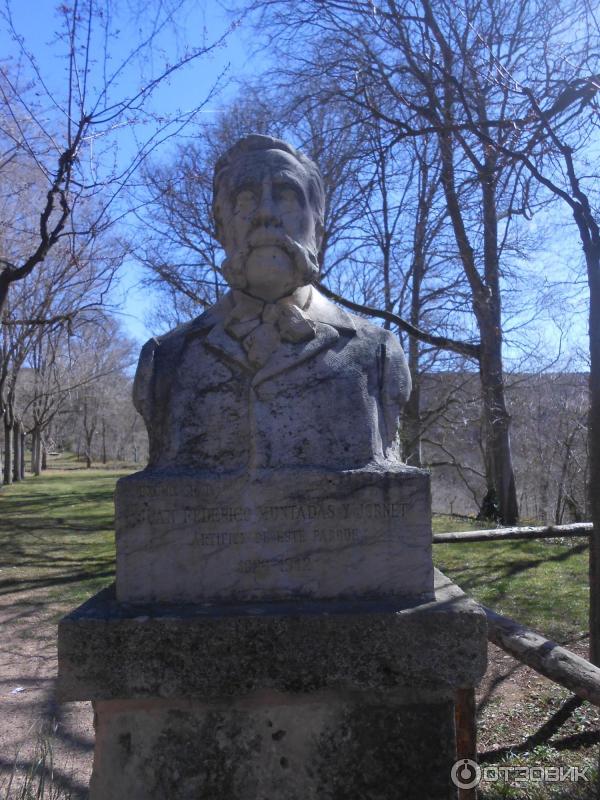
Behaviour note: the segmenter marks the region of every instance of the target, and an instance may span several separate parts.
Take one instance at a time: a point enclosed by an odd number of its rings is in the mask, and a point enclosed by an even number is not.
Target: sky
[[[260,53],[253,52],[253,43],[243,23],[231,32],[217,49],[192,64],[164,86],[154,99],[154,107],[166,115],[191,108],[205,99],[219,81],[222,89],[201,108],[202,115],[215,115],[235,89],[235,80],[255,74],[263,68]],[[26,46],[36,59],[49,92],[59,96],[65,81],[64,43],[59,40],[60,19],[53,0],[36,0],[35,4],[18,0],[11,5],[15,31],[25,37]],[[215,0],[190,1],[178,31],[169,30],[160,38],[150,67],[157,67],[187,41],[191,43],[218,41],[232,21]],[[582,280],[581,250],[569,216],[564,207],[552,213],[547,244],[530,268],[548,274],[549,280],[561,276],[567,264],[569,281]],[[547,305],[537,313],[541,349],[544,337],[556,351],[559,338],[563,336],[563,349],[579,344],[586,350],[586,290],[571,293],[571,299],[557,306],[549,291]],[[128,261],[122,270],[119,293],[116,297],[118,315],[127,334],[141,344],[154,333],[144,322],[153,302],[151,291],[140,287],[141,269],[134,261]],[[149,11],[154,5],[140,0],[118,0],[113,7],[123,12],[121,34],[110,43],[110,52],[115,61],[129,50],[138,28],[142,29],[149,24]],[[136,128],[118,131],[119,157],[126,158],[135,146]],[[140,82],[138,65],[134,63],[122,82],[121,90],[128,91]],[[5,24],[3,28],[2,53],[17,60],[15,47],[7,33]],[[529,321],[530,309],[520,319],[518,311],[512,320],[516,326]],[[168,159],[170,141],[152,157]],[[91,161],[95,144],[91,142],[88,147]],[[518,348],[514,348],[514,359],[518,361]],[[168,5],[180,0],[164,0]],[[534,217],[534,226],[541,223]],[[132,14],[138,8],[141,15]]]
[[[191,64],[166,83],[153,98],[152,106],[166,115],[189,110],[205,100],[218,84],[220,90],[200,109],[203,116],[217,113],[227,97],[235,90],[234,80],[253,73],[258,59],[253,53],[246,31],[240,26],[230,32],[219,47]],[[64,41],[60,41],[61,19],[57,11],[58,4],[50,0],[36,0],[32,3],[19,0],[10,4],[15,33],[24,37],[25,46],[35,59],[50,93],[61,98],[65,83]],[[186,13],[178,17],[180,30],[168,30],[160,39],[155,55],[156,63],[148,65],[157,69],[179,47],[183,48],[186,42],[192,44],[217,42],[230,27],[231,20],[215,0],[193,1],[186,6]],[[143,322],[153,301],[150,291],[140,287],[141,271],[138,265],[130,259],[122,269],[118,293],[115,297],[122,326],[129,336],[142,343],[153,333]],[[128,53],[139,21],[140,26],[149,21],[133,15],[120,19],[122,26],[120,35],[111,42],[110,49],[114,61]],[[8,31],[5,19],[0,31],[1,52],[24,74],[31,73],[26,58],[20,55]],[[135,149],[134,130],[117,132],[121,158],[125,159]],[[139,65],[134,64],[122,82],[121,90],[128,92],[139,83]],[[119,10],[136,11],[136,4],[142,12],[153,5],[139,0],[120,0],[114,6]],[[153,158],[168,158],[170,141],[153,153]],[[88,148],[91,160],[95,143],[91,142]],[[178,0],[166,0],[174,6]],[[97,50],[101,50],[102,41],[98,41]],[[57,110],[48,108],[49,116]]]

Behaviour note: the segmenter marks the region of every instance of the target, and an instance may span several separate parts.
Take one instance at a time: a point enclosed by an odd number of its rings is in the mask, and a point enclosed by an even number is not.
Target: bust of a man
[[[317,165],[283,141],[254,134],[239,141],[219,159],[215,169],[213,208],[218,238],[227,254],[222,269],[231,290],[198,318],[143,346],[134,387],[134,403],[146,422],[150,439],[150,469],[183,469],[214,474],[289,468],[357,469],[369,465],[383,467],[400,463],[398,429],[400,412],[410,393],[410,378],[402,349],[393,334],[343,311],[317,291],[318,255],[323,231],[324,191]]]

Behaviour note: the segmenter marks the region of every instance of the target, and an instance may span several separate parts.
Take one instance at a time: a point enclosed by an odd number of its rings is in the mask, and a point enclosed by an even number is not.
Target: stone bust
[[[317,291],[318,255],[322,237],[325,200],[321,176],[315,163],[283,141],[254,134],[239,141],[215,164],[213,206],[217,235],[226,255],[222,270],[231,290],[196,319],[146,343],[142,350],[134,384],[134,402],[150,433],[150,470],[182,469],[202,474],[239,474],[267,469],[308,468],[351,470],[371,465],[382,469],[400,463],[398,432],[399,416],[410,392],[410,377],[398,339],[390,332],[343,311]]]

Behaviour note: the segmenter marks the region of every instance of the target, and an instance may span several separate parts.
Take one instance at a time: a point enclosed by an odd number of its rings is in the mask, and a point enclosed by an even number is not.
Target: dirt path
[[[52,741],[55,772],[71,792],[73,798],[87,798],[87,788],[92,765],[93,739],[93,719],[91,703],[75,703],[59,706],[55,702],[54,690],[57,667],[56,634],[56,619],[68,609],[57,604],[49,605],[44,603],[44,590],[4,594],[0,596],[0,711],[0,787],[12,770],[16,760],[23,769],[27,769],[34,759],[37,733],[42,727],[55,729]]]

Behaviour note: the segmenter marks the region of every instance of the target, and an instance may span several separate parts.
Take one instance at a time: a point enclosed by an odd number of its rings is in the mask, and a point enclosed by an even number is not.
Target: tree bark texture
[[[408,348],[408,364],[413,383],[411,394],[404,408],[403,421],[403,458],[408,465],[422,467],[422,440],[420,355],[419,342],[415,337],[409,337]],[[414,234],[414,248],[412,268],[410,323],[416,328],[420,328],[422,300],[422,285],[425,273],[426,260],[425,241],[431,196],[431,189],[427,161],[423,160],[420,166],[420,185],[418,213]]]
[[[12,420],[9,419],[8,415],[5,415],[4,422],[4,484],[7,485],[12,484],[13,480],[13,429]]]
[[[567,688],[579,696],[595,705],[600,707],[600,668],[511,619],[498,614],[488,608],[484,608],[488,622],[488,639],[521,662],[553,681]]]
[[[8,484],[12,483],[13,473],[13,427],[9,421],[5,417],[4,422],[4,483],[8,485]]]
[[[22,480],[21,471],[21,444],[20,425],[18,421],[15,421],[13,428],[13,481],[18,482]]]
[[[35,427],[31,433],[31,473],[36,476],[40,473],[37,470],[38,461],[39,439],[39,431]]]
[[[590,352],[590,405],[588,423],[589,457],[589,479],[588,490],[592,521],[594,525],[594,533],[590,538],[589,570],[590,582],[590,660],[600,667],[600,235],[596,230],[596,241],[588,241],[585,254],[587,264],[590,295],[589,330]]]
[[[25,431],[23,426],[21,423],[20,428],[20,467],[21,479],[24,480],[25,478],[25,458],[26,440]]]
[[[491,178],[483,180],[484,222],[485,235],[484,252],[485,282],[481,277],[477,269],[474,255],[465,226],[455,185],[454,162],[454,147],[451,133],[445,132],[440,135],[440,149],[442,165],[441,177],[448,209],[463,267],[471,288],[473,312],[476,318],[480,335],[479,373],[481,382],[485,420],[487,461],[492,474],[487,476],[494,488],[500,512],[501,521],[505,524],[514,524],[518,519],[518,506],[509,433],[510,421],[505,402],[502,360],[502,328],[497,256],[497,230],[494,186]]]
[[[544,538],[579,537],[591,537],[594,527],[593,523],[579,523],[567,525],[535,527],[530,526],[446,533],[434,534],[433,543],[466,543],[504,540],[528,540]]]
[[[37,476],[41,475],[42,465],[42,449],[41,434],[39,429],[35,428],[32,433],[32,473]]]
[[[510,419],[506,409],[502,363],[502,325],[499,280],[496,183],[495,172],[496,158],[489,147],[478,170],[482,196],[483,218],[483,278],[479,271],[466,227],[457,188],[454,162],[455,140],[452,130],[454,122],[455,85],[451,79],[455,55],[441,33],[429,4],[424,2],[425,19],[441,48],[445,75],[440,117],[434,121],[443,125],[438,137],[441,163],[441,181],[453,230],[463,269],[470,287],[472,307],[480,334],[480,350],[479,367],[484,405],[487,456],[486,463],[492,474],[487,476],[488,486],[492,483],[503,524],[514,524],[518,519],[518,507],[509,433]],[[478,110],[482,127],[486,125],[486,110],[482,101]]]

